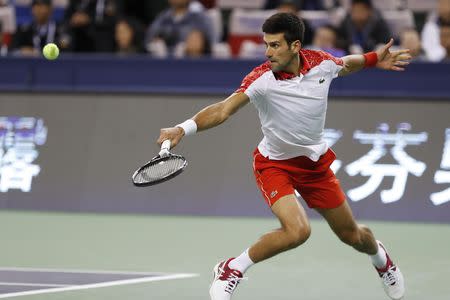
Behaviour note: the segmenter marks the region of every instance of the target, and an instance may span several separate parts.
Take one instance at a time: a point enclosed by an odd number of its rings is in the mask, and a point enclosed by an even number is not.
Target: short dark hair
[[[265,33],[272,34],[284,33],[284,37],[289,46],[293,41],[299,40],[303,44],[305,28],[303,21],[296,15],[291,13],[277,13],[268,18],[264,23],[261,30]]]

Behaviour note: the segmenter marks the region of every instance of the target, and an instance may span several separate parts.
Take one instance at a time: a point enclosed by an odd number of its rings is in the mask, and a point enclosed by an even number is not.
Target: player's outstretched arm
[[[225,121],[233,114],[249,102],[248,96],[244,93],[235,93],[224,100],[206,107],[200,111],[192,118],[182,123],[170,128],[164,128],[160,130],[160,135],[157,142],[160,146],[164,140],[171,140],[171,148],[175,147],[180,141],[184,135],[188,135],[217,126]]]
[[[394,71],[404,71],[406,66],[409,64],[412,57],[409,53],[410,49],[403,49],[394,51],[390,51],[390,48],[393,44],[394,40],[392,38],[389,42],[378,50],[376,52],[378,59],[376,66],[377,68]]]
[[[342,58],[344,65],[343,69],[339,72],[339,76],[345,76],[358,71],[366,67],[370,67],[374,66],[378,68],[386,70],[399,71],[404,71],[404,69],[409,63],[412,57],[409,53],[409,49],[403,49],[394,51],[390,51],[390,49],[393,44],[393,38],[389,42],[375,52],[370,52],[363,55],[349,55]]]

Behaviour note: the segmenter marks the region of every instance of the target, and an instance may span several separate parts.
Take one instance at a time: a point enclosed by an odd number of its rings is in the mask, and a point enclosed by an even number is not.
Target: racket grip
[[[159,152],[159,156],[162,157],[168,156],[171,145],[171,141],[169,140],[164,140],[162,144],[161,145],[161,151]]]

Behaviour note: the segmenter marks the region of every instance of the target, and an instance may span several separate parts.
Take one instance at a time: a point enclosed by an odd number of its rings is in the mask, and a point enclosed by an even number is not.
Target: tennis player
[[[304,24],[295,14],[279,13],[267,19],[262,26],[268,61],[257,67],[244,78],[239,89],[226,99],[203,109],[192,118],[174,127],[161,129],[158,144],[168,138],[175,147],[184,136],[219,125],[249,102],[254,104],[258,111],[264,137],[253,154],[253,168],[257,183],[267,204],[280,222],[280,228],[267,233],[237,257],[224,260],[214,267],[214,279],[210,288],[211,300],[230,300],[233,293],[248,268],[275,255],[302,245],[310,235],[310,224],[303,208],[297,200],[294,191],[298,191],[309,207],[317,210],[326,220],[339,239],[360,252],[368,254],[380,277],[387,295],[393,299],[401,299],[405,291],[403,275],[390,257],[382,243],[377,241],[369,228],[356,223],[339,182],[330,168],[336,156],[323,139],[328,94],[330,83],[334,78],[354,73],[366,67],[375,67],[386,70],[403,71],[411,58],[407,50],[390,51],[392,40],[375,52],[336,58],[325,52],[302,49]]]

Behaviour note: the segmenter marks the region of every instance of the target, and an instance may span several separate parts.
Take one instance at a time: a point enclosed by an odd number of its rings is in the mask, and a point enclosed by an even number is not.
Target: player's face
[[[264,41],[266,45],[266,49],[265,56],[269,59],[272,71],[279,71],[288,70],[293,61],[298,55],[300,48],[300,42],[296,41],[288,45],[288,44],[284,37],[284,33],[272,34],[264,33]]]

